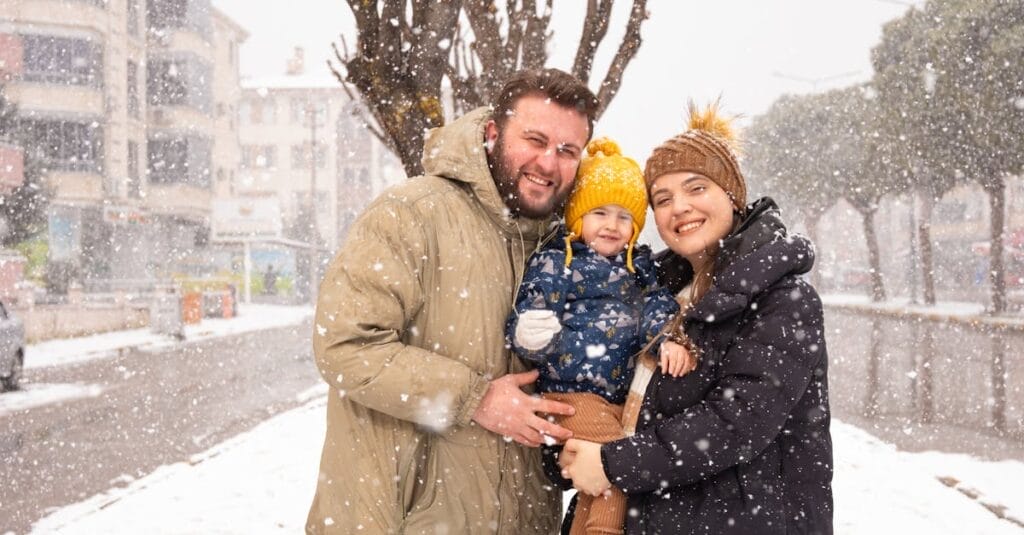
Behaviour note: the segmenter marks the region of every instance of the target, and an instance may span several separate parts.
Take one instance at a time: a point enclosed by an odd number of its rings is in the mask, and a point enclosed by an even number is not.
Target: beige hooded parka
[[[321,285],[313,335],[316,364],[329,386],[326,435],[316,492],[306,525],[308,533],[451,533],[549,534],[558,531],[562,498],[542,474],[539,450],[526,448],[479,427],[470,420],[491,379],[526,369],[505,348],[503,330],[528,256],[547,227],[547,222],[510,218],[488,168],[483,141],[489,110],[479,109],[431,133],[424,147],[425,174],[383,192],[362,214],[350,229],[347,243],[332,262]]]

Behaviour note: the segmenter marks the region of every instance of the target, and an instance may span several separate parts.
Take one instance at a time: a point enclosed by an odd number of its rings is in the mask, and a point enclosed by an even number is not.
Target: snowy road
[[[35,525],[32,533],[75,535],[143,533],[165,535],[204,533],[232,534],[301,533],[314,488],[324,426],[324,399],[317,398],[307,404],[272,419],[195,457],[194,462],[166,465],[126,486],[105,492],[54,512]],[[1024,501],[1016,490],[1016,482],[1024,477],[1024,463],[1013,461],[992,463],[961,455],[904,453],[850,425],[836,422],[833,428],[836,451],[835,498],[837,535],[884,533],[947,535],[1019,535],[1024,533]],[[954,477],[981,496],[976,500],[939,482],[938,477]],[[1013,520],[1002,520],[984,505],[1000,504]]]
[[[309,320],[298,325],[192,342],[160,350],[128,350],[112,357],[26,371],[25,391],[5,400],[5,409],[0,414],[0,531],[26,532],[33,522],[52,510],[119,485],[125,485],[164,464],[188,460],[190,456],[245,431],[273,415],[301,404],[296,395],[321,383],[309,356]]]

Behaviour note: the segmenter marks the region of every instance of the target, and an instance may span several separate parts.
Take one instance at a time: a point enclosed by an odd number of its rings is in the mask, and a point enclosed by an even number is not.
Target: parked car
[[[0,392],[18,389],[21,380],[24,365],[25,345],[25,333],[23,324],[21,320],[13,316],[6,304],[0,299]]]

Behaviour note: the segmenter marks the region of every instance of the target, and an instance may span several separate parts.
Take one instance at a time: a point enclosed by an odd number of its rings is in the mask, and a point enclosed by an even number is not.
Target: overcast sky
[[[643,161],[654,146],[682,129],[687,98],[705,102],[721,94],[727,111],[752,116],[762,113],[780,94],[806,92],[844,86],[871,78],[870,50],[880,38],[882,24],[903,14],[911,3],[922,4],[923,0],[648,0],[650,18],[642,28],[643,45],[627,70],[620,92],[596,128],[596,134],[617,138],[626,153]],[[260,77],[281,75],[294,46],[304,46],[308,69],[318,70],[328,77],[325,61],[330,56],[330,44],[343,32],[354,45],[354,22],[345,0],[215,0],[213,4],[246,28],[251,35],[241,49],[242,76]],[[582,0],[559,0],[554,4],[549,66],[569,69],[576,50],[586,3]],[[591,87],[596,89],[622,34],[631,1],[619,0],[608,34],[600,50]]]

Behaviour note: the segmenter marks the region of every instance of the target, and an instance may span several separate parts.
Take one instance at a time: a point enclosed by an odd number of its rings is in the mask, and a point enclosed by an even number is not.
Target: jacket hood
[[[764,197],[749,205],[746,215],[723,241],[716,260],[714,283],[698,304],[688,312],[687,316],[697,320],[711,322],[729,317],[744,310],[755,296],[786,276],[808,273],[814,264],[814,246],[806,237],[796,234],[789,234],[782,220],[778,206],[770,197]],[[652,257],[658,269],[658,282],[676,293],[689,284],[693,276],[693,271],[687,260],[666,249]]]
[[[508,237],[522,237],[529,240],[537,240],[548,228],[551,218],[540,220],[513,216],[501,197],[491,173],[484,145],[486,123],[491,119],[491,111],[486,107],[480,107],[442,127],[436,128],[428,132],[424,146],[422,163],[426,174],[443,177],[461,184],[470,190],[484,208],[491,220],[495,222]]]
[[[728,318],[743,311],[757,295],[787,276],[799,275],[809,272],[814,262],[814,248],[810,240],[801,235],[788,233],[777,205],[770,197],[764,197],[749,205],[747,215],[723,241],[716,261],[715,278],[711,287],[698,304],[688,312],[688,316],[699,321],[713,322]]]

